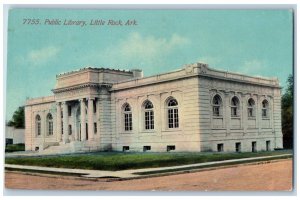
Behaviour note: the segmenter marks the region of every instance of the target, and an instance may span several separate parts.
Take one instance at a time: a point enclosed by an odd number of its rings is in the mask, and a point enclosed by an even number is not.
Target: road
[[[102,181],[84,180],[67,177],[49,177],[34,175],[28,175],[15,172],[5,172],[5,184],[7,188],[19,189],[68,190],[121,190],[130,191],[134,190],[139,191],[218,191],[270,191],[275,190],[288,191],[292,189],[292,181],[293,171],[292,160],[288,159],[269,163],[250,165],[246,165],[206,171],[174,175],[130,180],[108,182]]]

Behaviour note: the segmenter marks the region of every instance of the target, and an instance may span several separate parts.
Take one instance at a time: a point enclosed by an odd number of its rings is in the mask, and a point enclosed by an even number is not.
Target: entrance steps
[[[72,141],[68,143],[60,142],[53,143],[53,144],[48,146],[43,150],[40,151],[40,153],[45,154],[64,154],[68,153],[85,152],[92,152],[99,151],[100,149],[100,145],[99,141],[94,140],[91,140],[87,141]]]

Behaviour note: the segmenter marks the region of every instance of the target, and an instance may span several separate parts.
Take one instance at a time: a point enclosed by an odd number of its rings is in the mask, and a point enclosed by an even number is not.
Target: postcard
[[[8,14],[6,84],[6,109],[5,188],[10,189],[45,190],[147,191],[293,191],[293,95],[294,9],[288,9],[127,9],[11,8]]]

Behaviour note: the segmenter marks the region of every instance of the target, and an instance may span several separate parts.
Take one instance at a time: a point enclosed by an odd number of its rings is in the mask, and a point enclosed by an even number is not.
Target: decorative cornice
[[[80,69],[67,72],[61,73],[55,76],[58,77],[56,78],[61,77],[67,75],[73,74],[76,73],[83,71],[93,70],[101,72],[108,71],[115,72],[119,72],[132,73],[132,71],[130,70],[117,69],[107,68],[99,67],[101,68],[96,67],[92,67],[88,66],[89,67],[80,68]]]
[[[67,91],[77,90],[78,89],[90,87],[99,88],[103,87],[109,89],[113,86],[112,85],[111,83],[98,83],[88,82],[86,83],[75,85],[68,87],[59,88],[55,89],[52,89],[52,92],[55,94]]]

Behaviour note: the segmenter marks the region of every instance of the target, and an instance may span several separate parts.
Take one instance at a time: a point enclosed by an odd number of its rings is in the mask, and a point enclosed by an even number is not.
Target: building
[[[108,151],[137,151],[164,152],[168,151],[183,152],[224,151],[229,152],[264,151],[282,147],[281,116],[281,93],[278,79],[254,77],[211,69],[207,64],[197,63],[187,65],[176,71],[143,78],[143,72],[139,70],[128,71],[89,67],[74,71],[57,75],[55,88],[52,96],[30,99],[26,103],[25,111],[26,121],[26,134],[25,138],[26,150],[33,150],[57,152]]]
[[[23,128],[16,128],[12,126],[6,126],[5,129],[6,146],[8,144],[24,144],[25,133],[25,129]]]

